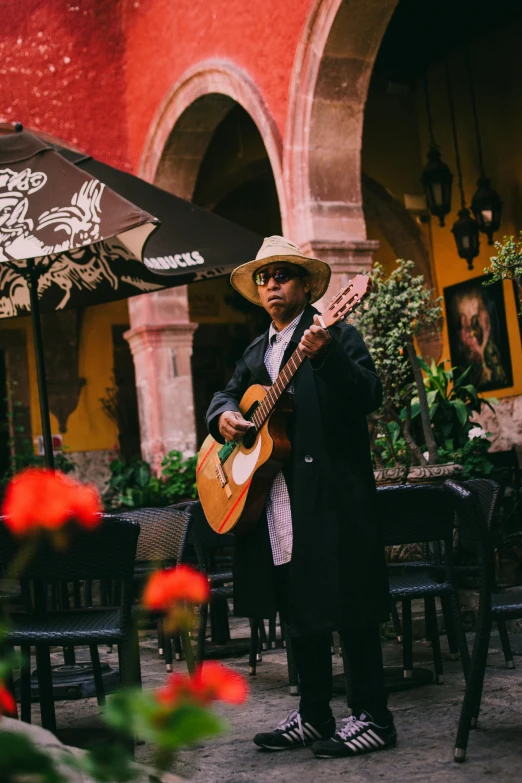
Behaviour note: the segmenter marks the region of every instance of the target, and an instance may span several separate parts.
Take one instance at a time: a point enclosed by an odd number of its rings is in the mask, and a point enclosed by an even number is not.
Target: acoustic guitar
[[[254,424],[238,442],[219,443],[209,435],[205,440],[199,452],[196,471],[196,480],[199,497],[207,520],[214,531],[224,535],[232,530],[236,533],[246,532],[257,522],[263,511],[271,483],[290,453],[290,444],[286,431],[286,423],[291,407],[288,397],[284,393],[306,356],[298,347],[280,372],[274,384],[267,388],[260,385],[251,385],[242,397],[239,408],[244,418]],[[320,325],[325,329],[346,318],[369,292],[371,288],[371,279],[364,275],[356,275],[332,301],[319,317]]]

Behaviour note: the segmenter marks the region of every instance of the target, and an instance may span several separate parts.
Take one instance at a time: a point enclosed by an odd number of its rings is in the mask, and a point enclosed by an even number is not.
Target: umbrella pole
[[[44,450],[45,463],[48,468],[54,468],[54,460],[51,431],[44,357],[38,294],[38,273],[36,269],[34,259],[29,259],[27,263],[28,277],[27,279],[30,297],[31,312],[36,368],[42,430]]]

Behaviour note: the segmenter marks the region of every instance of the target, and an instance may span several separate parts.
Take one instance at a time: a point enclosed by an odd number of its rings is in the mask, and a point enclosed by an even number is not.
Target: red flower
[[[14,698],[11,692],[6,689],[4,685],[0,683],[0,716],[4,714],[11,715],[16,715],[16,703]]]
[[[167,609],[177,602],[185,601],[197,604],[205,603],[209,597],[209,588],[208,581],[205,575],[187,566],[181,565],[173,569],[156,571],[150,577],[143,594],[143,605],[149,609]]]
[[[170,708],[177,707],[181,703],[187,701],[194,701],[195,697],[193,689],[193,681],[190,675],[179,673],[169,675],[166,685],[156,691],[155,695],[158,702],[163,706]]]
[[[70,520],[74,520],[83,527],[92,528],[101,522],[100,513],[102,509],[98,492],[94,486],[82,484],[60,472],[48,469],[30,468],[16,475],[8,485],[2,509],[6,525],[16,534],[22,535],[39,528],[55,530]]]
[[[240,704],[246,700],[248,692],[247,682],[243,676],[214,661],[208,661],[199,666],[193,678],[193,687],[204,701],[210,701],[217,700],[233,704]]]
[[[247,699],[248,689],[246,681],[243,676],[216,662],[207,662],[198,667],[193,677],[182,674],[175,674],[170,676],[165,686],[156,692],[157,701],[165,707],[174,708],[187,701],[192,701],[204,705],[216,700],[234,704],[241,704]]]

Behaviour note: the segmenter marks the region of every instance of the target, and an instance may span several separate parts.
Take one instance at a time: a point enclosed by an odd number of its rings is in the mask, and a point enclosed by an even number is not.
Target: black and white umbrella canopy
[[[57,147],[63,156],[80,168],[105,183],[116,192],[154,214],[161,222],[160,228],[151,236],[144,249],[144,263],[150,271],[163,277],[163,285],[180,285],[226,274],[239,265],[255,258],[263,238],[248,230],[132,175],[77,152]],[[173,277],[177,279],[169,283],[166,279]]]
[[[31,309],[27,280],[27,263],[39,269],[39,293],[42,310],[61,309],[66,306],[87,305],[88,293],[94,292],[99,281],[105,281],[109,287],[117,286],[117,270],[109,267],[108,258],[120,258],[122,278],[133,277],[133,268],[143,269],[142,256],[145,242],[158,225],[157,218],[110,189],[105,183],[89,173],[71,164],[50,145],[29,133],[23,132],[0,136],[0,317],[27,315]]]
[[[2,261],[19,261],[30,252],[46,263],[39,276],[39,299],[42,312],[95,305],[227,274],[236,266],[255,257],[262,241],[258,235],[123,171],[102,163],[82,153],[61,147],[27,133],[12,133],[0,137],[0,318],[29,315],[30,307],[27,281],[22,263],[2,265]],[[111,236],[105,226],[106,217],[117,218],[118,208],[114,199],[140,215],[140,208],[151,222],[153,214],[162,224],[154,231],[151,223],[141,229],[146,243],[140,256],[132,230]],[[78,187],[68,194],[55,185],[52,190],[54,201],[50,206],[47,196],[55,179],[40,164],[44,153],[53,155],[53,170],[61,171],[66,166],[67,176],[60,172],[60,181],[71,181],[70,169],[76,170],[74,181]],[[39,167],[33,164],[20,167],[30,154],[36,155]]]

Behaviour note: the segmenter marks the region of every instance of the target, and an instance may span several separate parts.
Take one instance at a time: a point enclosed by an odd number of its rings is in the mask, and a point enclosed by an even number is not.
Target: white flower
[[[468,433],[468,439],[473,440],[471,439],[478,438],[486,438],[487,436],[485,430],[480,427],[473,427]]]
[[[427,461],[429,461],[429,452],[427,451],[426,450],[423,454],[424,459]]]

